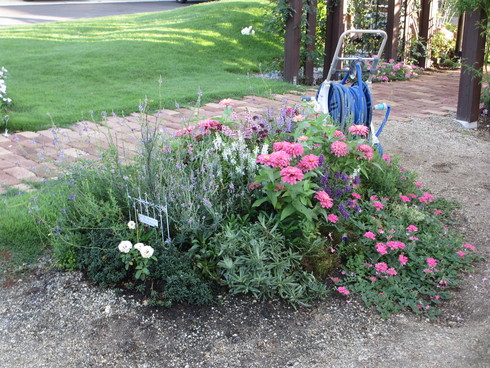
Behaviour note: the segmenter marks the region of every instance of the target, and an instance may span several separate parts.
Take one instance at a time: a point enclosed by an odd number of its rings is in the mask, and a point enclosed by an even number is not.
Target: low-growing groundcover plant
[[[306,305],[333,292],[348,298],[358,294],[367,305],[375,306],[384,316],[406,308],[433,318],[438,314],[438,304],[450,297],[450,290],[458,284],[459,275],[476,259],[473,245],[465,243],[446,223],[450,215],[450,203],[432,196],[416,179],[416,174],[402,167],[397,158],[378,154],[370,144],[370,131],[364,126],[352,126],[341,132],[326,116],[304,108],[286,106],[277,114],[269,114],[263,118],[251,117],[240,122],[232,120],[232,101],[224,100],[225,112],[221,119],[198,120],[176,132],[167,132],[144,121],[140,150],[130,163],[124,165],[116,149],[106,150],[98,162],[81,162],[56,184],[59,216],[55,221],[43,218],[43,209],[36,220],[49,229],[57,261],[60,266],[82,269],[89,278],[103,285],[142,292],[150,304],[168,306],[175,302],[200,304],[211,303],[216,292],[249,293],[258,298],[281,298],[295,304]],[[158,208],[159,228],[144,224],[137,215],[150,213],[136,204],[133,198],[138,198],[152,208]]]

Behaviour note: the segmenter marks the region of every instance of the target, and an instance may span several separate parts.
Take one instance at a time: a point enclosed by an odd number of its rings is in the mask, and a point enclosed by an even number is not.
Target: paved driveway
[[[139,13],[163,11],[190,5],[199,1],[190,1],[185,4],[180,4],[173,0],[143,1],[126,0],[118,1],[93,0],[65,2],[66,1],[34,1],[12,0],[0,0],[0,26],[8,26],[23,25],[53,21],[63,21],[75,19],[100,17],[107,16]]]

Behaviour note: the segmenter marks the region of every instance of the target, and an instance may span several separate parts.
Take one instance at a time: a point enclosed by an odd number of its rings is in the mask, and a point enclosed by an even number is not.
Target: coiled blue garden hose
[[[372,99],[369,87],[362,79],[362,71],[360,63],[356,63],[355,66],[357,76],[357,80],[350,86],[345,85],[348,77],[351,73],[346,74],[341,83],[330,82],[328,89],[327,106],[322,106],[324,110],[328,110],[328,112],[336,124],[345,132],[347,131],[349,126],[353,124],[368,126],[370,133],[370,138],[379,153],[383,153],[382,147],[377,138],[381,133],[388,119],[391,108],[385,104],[372,105]],[[385,118],[376,133],[372,132],[372,124],[373,108],[377,110],[386,110]],[[324,85],[322,84],[317,92],[316,99],[317,103],[322,104],[320,94]]]

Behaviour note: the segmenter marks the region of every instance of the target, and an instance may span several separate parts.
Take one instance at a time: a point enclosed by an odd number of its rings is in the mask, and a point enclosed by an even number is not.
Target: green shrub
[[[278,219],[273,216],[268,217],[260,214],[256,223],[242,224],[238,221],[225,225],[224,229],[212,240],[220,247],[218,267],[226,284],[232,293],[251,293],[259,299],[279,297],[294,303],[306,304],[314,299],[325,295],[325,286],[311,274],[305,271],[302,266],[303,254],[293,248],[279,229]]]

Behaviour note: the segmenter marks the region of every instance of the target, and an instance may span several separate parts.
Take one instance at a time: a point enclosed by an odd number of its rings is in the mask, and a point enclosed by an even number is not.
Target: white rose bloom
[[[129,229],[134,230],[136,227],[136,223],[133,221],[129,221],[127,225]]]
[[[129,252],[132,248],[132,243],[129,241],[121,241],[119,245],[118,246],[119,251],[123,253],[129,253]]]
[[[154,249],[150,246],[144,246],[140,251],[142,257],[145,258],[149,258],[153,255],[154,251]]]
[[[141,252],[142,249],[145,245],[142,243],[138,243],[134,245],[134,248]]]

